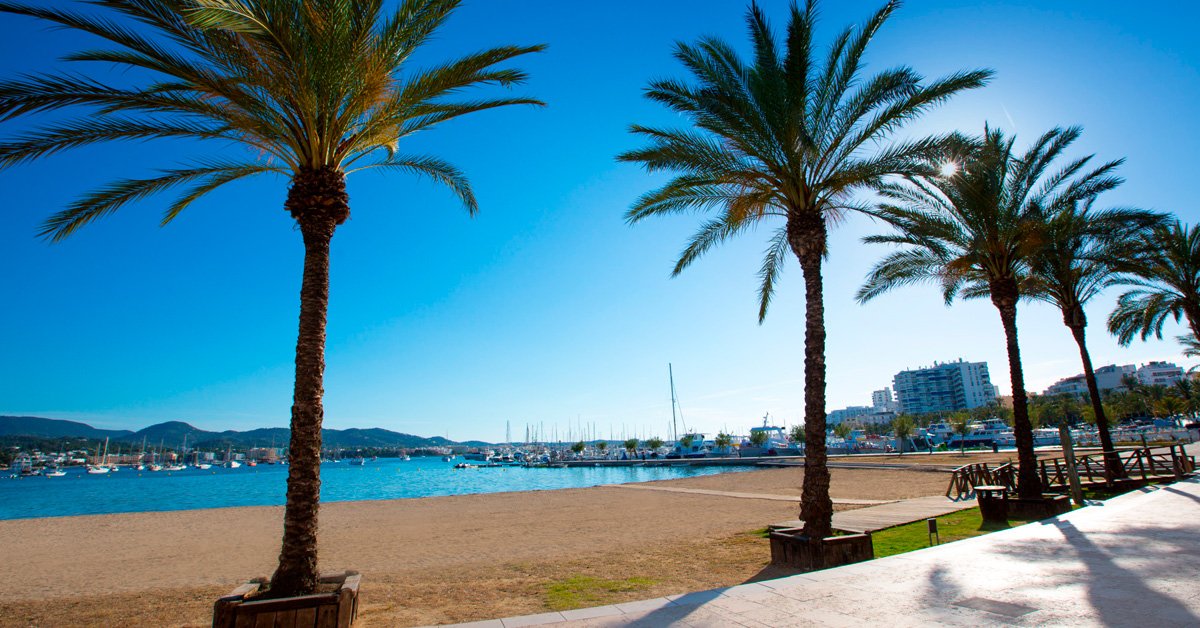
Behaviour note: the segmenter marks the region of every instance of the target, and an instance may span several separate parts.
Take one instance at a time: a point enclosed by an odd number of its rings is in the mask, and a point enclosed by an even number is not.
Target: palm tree
[[[909,416],[900,416],[895,419],[892,424],[892,429],[896,437],[900,455],[904,454],[904,444],[905,440],[910,438],[914,430],[914,422]]]
[[[985,85],[991,71],[961,72],[929,83],[909,68],[901,67],[862,77],[862,58],[867,45],[901,3],[890,0],[859,28],[846,28],[833,42],[826,60],[816,58],[814,36],[817,10],[815,0],[808,0],[803,9],[793,2],[782,50],[761,8],[752,2],[746,15],[754,51],[752,63],[743,62],[730,44],[712,37],[676,45],[675,57],[689,70],[697,85],[671,79],[652,81],[646,95],[689,120],[695,129],[664,129],[634,126],[630,130],[648,140],[649,146],[621,154],[617,160],[642,164],[648,172],[669,171],[677,174],[665,185],[640,197],[625,215],[631,224],[651,216],[713,210],[720,215],[704,223],[686,247],[673,269],[676,275],[716,245],[736,235],[770,224],[773,231],[760,273],[758,321],[763,321],[779,274],[790,252],[800,261],[806,292],[805,350],[805,417],[807,449],[802,493],[803,535],[818,541],[830,535],[832,514],[825,444],[825,335],[821,265],[827,250],[827,224],[848,212],[869,209],[851,199],[855,191],[873,186],[888,175],[910,171],[913,163],[942,146],[942,139],[929,138],[886,145],[892,132],[960,91]]]
[[[883,199],[878,215],[894,227],[895,234],[867,237],[864,241],[897,244],[904,248],[886,256],[873,268],[857,295],[861,303],[899,286],[918,283],[938,283],[948,305],[960,294],[963,298],[989,297],[999,313],[1005,333],[1013,392],[1014,432],[1019,461],[1018,488],[1021,498],[1041,499],[1041,483],[1037,471],[1019,350],[1016,315],[1023,284],[1028,288],[1029,258],[1040,242],[1035,226],[1042,223],[1048,208],[1061,207],[1092,197],[1121,183],[1110,172],[1120,164],[1114,161],[1081,175],[1091,157],[1080,158],[1051,173],[1048,168],[1079,135],[1080,128],[1054,129],[1041,136],[1023,156],[1014,153],[1014,139],[1006,138],[1001,131],[985,126],[983,138],[962,142],[963,154],[948,153],[940,157],[942,163],[964,161],[954,172],[943,176],[939,162],[931,162],[926,174],[883,185],[878,190]]]
[[[959,435],[960,439],[960,454],[965,456],[965,444],[966,436],[970,434],[972,430],[971,425],[971,414],[966,411],[959,411],[951,415],[950,421],[949,425],[953,433]]]
[[[1140,210],[1121,208],[1093,212],[1094,197],[1056,209],[1038,228],[1041,243],[1030,257],[1031,275],[1029,294],[1058,308],[1062,314],[1064,323],[1070,329],[1079,349],[1093,414],[1104,454],[1107,474],[1110,478],[1125,477],[1124,468],[1114,448],[1093,367],[1085,340],[1087,322],[1084,305],[1118,277],[1121,267],[1133,260],[1139,252],[1137,245],[1138,234],[1162,221],[1162,215]]]
[[[1176,415],[1181,414],[1187,410],[1187,404],[1183,399],[1173,396],[1165,396],[1152,403],[1152,409],[1155,416],[1161,418],[1168,418]]]
[[[1142,255],[1122,268],[1126,273],[1120,282],[1138,287],[1119,296],[1117,307],[1108,319],[1108,330],[1117,336],[1120,346],[1128,346],[1136,334],[1144,341],[1153,333],[1158,339],[1162,339],[1162,328],[1167,318],[1172,317],[1177,322],[1185,316],[1191,333],[1177,338],[1186,349],[1192,349],[1200,331],[1200,224],[1190,228],[1177,221],[1160,225],[1149,231],[1142,239]]]
[[[714,446],[719,450],[728,453],[728,449],[732,444],[732,436],[720,431],[714,440]]]
[[[399,139],[461,115],[508,105],[541,103],[529,98],[448,99],[465,88],[489,84],[511,86],[524,82],[525,73],[495,66],[542,47],[504,46],[478,52],[423,71],[409,68],[408,58],[431,38],[458,5],[460,0],[404,0],[387,12],[383,0],[299,3],[289,0],[103,0],[96,4],[108,11],[98,16],[41,6],[0,3],[1,11],[37,18],[106,40],[112,47],[76,52],[70,60],[99,61],[127,69],[135,86],[108,86],[99,78],[66,73],[17,78],[0,83],[0,115],[11,117],[55,110],[78,111],[77,119],[43,125],[0,146],[0,166],[12,166],[66,149],[107,141],[186,138],[242,147],[242,152],[222,151],[147,179],[121,179],[90,192],[44,222],[41,235],[58,242],[86,224],[154,193],[184,187],[162,218],[165,225],[200,197],[227,183],[261,174],[284,175],[291,180],[285,205],[301,234],[305,250],[291,426],[289,471],[282,552],[270,589],[274,597],[312,592],[317,584],[316,547],[325,337],[331,237],[351,213],[344,184],[348,173],[371,167],[426,176],[451,188],[472,216],[478,207],[466,177],[453,166],[437,157],[399,153]]]
[[[635,438],[630,438],[623,442],[624,449],[628,452],[628,456],[632,458],[638,446],[639,441]]]

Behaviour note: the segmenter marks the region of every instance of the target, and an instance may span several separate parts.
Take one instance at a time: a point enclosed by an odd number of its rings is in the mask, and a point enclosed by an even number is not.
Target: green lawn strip
[[[580,575],[576,575],[563,579],[553,580],[545,585],[545,604],[550,610],[558,611],[585,607],[606,605],[611,602],[613,594],[624,593],[647,589],[658,582],[647,578],[636,577],[620,580],[608,580]]]
[[[926,521],[920,521],[884,529],[872,533],[874,554],[877,559],[930,547],[930,538]],[[977,507],[937,517],[939,535],[941,543],[945,543],[978,536],[1028,523],[1027,521],[1013,520],[1007,525],[984,524]]]

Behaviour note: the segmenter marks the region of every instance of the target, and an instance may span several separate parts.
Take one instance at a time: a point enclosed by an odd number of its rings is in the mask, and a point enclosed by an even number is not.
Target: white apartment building
[[[903,371],[895,375],[893,383],[901,413],[915,414],[939,411],[950,411],[980,407],[996,400],[999,390],[991,384],[986,362],[966,362],[961,359],[954,362],[936,363],[931,367]]]
[[[1138,368],[1135,375],[1141,383],[1148,386],[1155,385],[1162,385],[1169,386],[1173,384],[1184,377],[1184,373],[1181,368],[1172,363],[1157,361],[1152,361]]]
[[[1170,386],[1185,376],[1184,371],[1175,364],[1161,361],[1152,361],[1139,367],[1135,365],[1108,365],[1094,370],[1099,391],[1121,388],[1124,384],[1122,380],[1128,376],[1136,378],[1138,382],[1146,386],[1159,385]],[[1060,380],[1045,390],[1046,396],[1066,393],[1084,396],[1088,395],[1086,380],[1082,373]]]
[[[1101,391],[1122,387],[1122,379],[1126,376],[1135,376],[1138,367],[1132,365],[1107,365],[1094,370],[1097,382],[1097,387]],[[1049,395],[1054,395],[1066,393],[1083,396],[1089,395],[1084,374],[1079,374],[1060,380],[1047,388],[1044,394]]]
[[[875,412],[875,408],[868,406],[851,406],[846,408],[832,411],[828,413],[826,419],[827,425],[835,425],[841,423],[842,421],[854,419],[871,414]]]
[[[893,398],[891,389],[886,387],[881,390],[873,391],[872,396],[872,404],[875,409],[879,411],[886,411],[894,413],[899,410],[899,404]]]

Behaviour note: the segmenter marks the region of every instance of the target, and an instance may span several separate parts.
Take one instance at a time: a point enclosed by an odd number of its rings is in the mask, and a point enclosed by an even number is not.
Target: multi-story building
[[[1161,361],[1151,361],[1139,367],[1132,364],[1126,365],[1109,365],[1095,369],[1097,388],[1101,391],[1123,387],[1125,377],[1132,377],[1145,386],[1158,385],[1170,386],[1185,376],[1184,371],[1175,364]],[[1084,374],[1079,374],[1058,381],[1045,390],[1045,395],[1053,395],[1066,393],[1082,396],[1088,395],[1087,383]]]
[[[1182,369],[1174,364],[1160,361],[1152,361],[1138,368],[1135,375],[1142,384],[1147,386],[1156,385],[1164,385],[1169,386],[1173,384],[1184,377],[1184,373]]]
[[[826,421],[828,425],[835,425],[847,420],[871,414],[876,410],[872,407],[868,406],[851,406],[846,408],[832,411],[827,414]]]
[[[1102,391],[1121,387],[1123,378],[1127,376],[1136,376],[1137,369],[1135,365],[1107,365],[1094,370],[1096,377],[1098,389]],[[1044,395],[1071,394],[1082,396],[1088,395],[1087,383],[1083,373],[1060,380],[1047,388]]]
[[[936,363],[932,367],[903,371],[895,375],[893,382],[901,413],[915,414],[942,411],[951,411],[979,407],[995,401],[998,393],[997,388],[991,384],[986,362],[966,362],[960,359],[954,362]]]
[[[899,404],[893,398],[892,393],[890,388],[885,388],[881,390],[873,391],[872,396],[872,403],[874,408],[878,411],[887,411],[895,413],[899,410]]]

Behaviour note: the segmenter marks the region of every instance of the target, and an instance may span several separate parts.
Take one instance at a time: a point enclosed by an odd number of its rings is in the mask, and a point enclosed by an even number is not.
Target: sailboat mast
[[[671,392],[672,428],[673,440],[678,440],[678,437],[676,421],[676,408],[677,402],[676,393],[673,381],[673,367],[669,362],[670,392]]]

